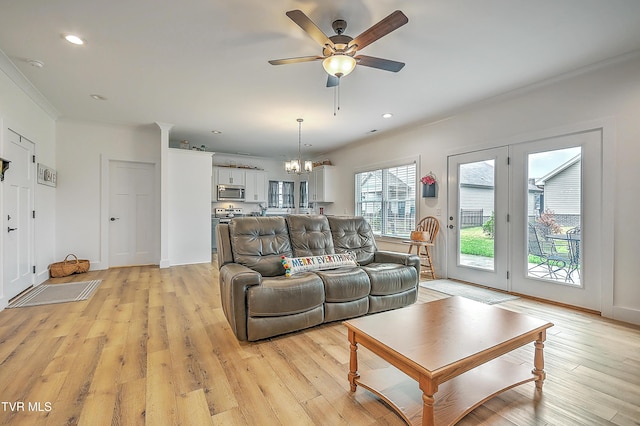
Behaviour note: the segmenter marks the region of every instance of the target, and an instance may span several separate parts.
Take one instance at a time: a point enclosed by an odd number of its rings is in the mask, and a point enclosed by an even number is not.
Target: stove
[[[214,212],[214,216],[220,220],[220,223],[229,223],[233,217],[239,217],[244,216],[242,208],[216,208]]]

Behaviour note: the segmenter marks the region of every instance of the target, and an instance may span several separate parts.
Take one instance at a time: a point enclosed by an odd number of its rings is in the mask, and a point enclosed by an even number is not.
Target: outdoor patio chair
[[[568,279],[569,271],[567,268],[571,263],[569,254],[558,253],[553,243],[545,241],[541,235],[539,235],[536,225],[533,223],[529,223],[528,242],[528,253],[539,258],[539,262],[529,268],[530,275],[542,278],[548,277],[552,279],[557,279],[561,277]],[[543,272],[533,271],[538,268],[543,268]],[[567,275],[558,273],[563,270]]]
[[[567,279],[573,282],[572,274],[575,272],[578,274],[578,278],[580,279],[580,249],[581,231],[580,226],[570,229],[566,232],[570,263],[567,272]]]

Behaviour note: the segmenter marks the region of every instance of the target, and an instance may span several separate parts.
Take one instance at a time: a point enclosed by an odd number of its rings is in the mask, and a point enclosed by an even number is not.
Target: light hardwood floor
[[[376,424],[403,425],[402,420],[386,405],[362,388],[351,395],[347,379],[349,352],[345,326],[334,323],[255,343],[240,343],[235,339],[222,312],[215,264],[204,264],[162,269],[155,267],[135,267],[92,272],[51,282],[103,279],[102,283],[89,301],[25,308],[5,309],[0,315],[0,424],[31,425],[137,425],[305,425],[362,425]],[[549,331],[545,347],[547,377],[542,396],[536,397],[533,383],[522,385],[491,399],[464,418],[459,425],[640,425],[640,328],[610,321],[590,314],[520,298],[499,306],[556,323]],[[360,369],[384,366],[384,362],[362,347],[359,351]],[[517,362],[532,364],[533,344],[514,351],[509,357]],[[420,288],[419,304],[447,296],[440,293]],[[24,403],[24,410],[14,403]]]

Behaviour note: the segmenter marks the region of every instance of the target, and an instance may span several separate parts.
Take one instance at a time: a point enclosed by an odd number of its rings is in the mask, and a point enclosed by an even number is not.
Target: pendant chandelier
[[[285,168],[286,172],[290,174],[294,173],[300,175],[303,173],[311,173],[313,166],[312,161],[303,161],[301,155],[301,125],[303,121],[302,117],[297,119],[299,129],[298,146],[298,158],[285,162]]]

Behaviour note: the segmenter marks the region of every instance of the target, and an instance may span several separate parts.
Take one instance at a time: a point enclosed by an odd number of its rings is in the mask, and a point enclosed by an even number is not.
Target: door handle
[[[8,233],[14,231],[18,229],[19,228],[14,228],[8,227],[7,230]]]
[[[110,221],[112,221],[112,222],[121,219],[117,217],[112,217],[111,216]]]

